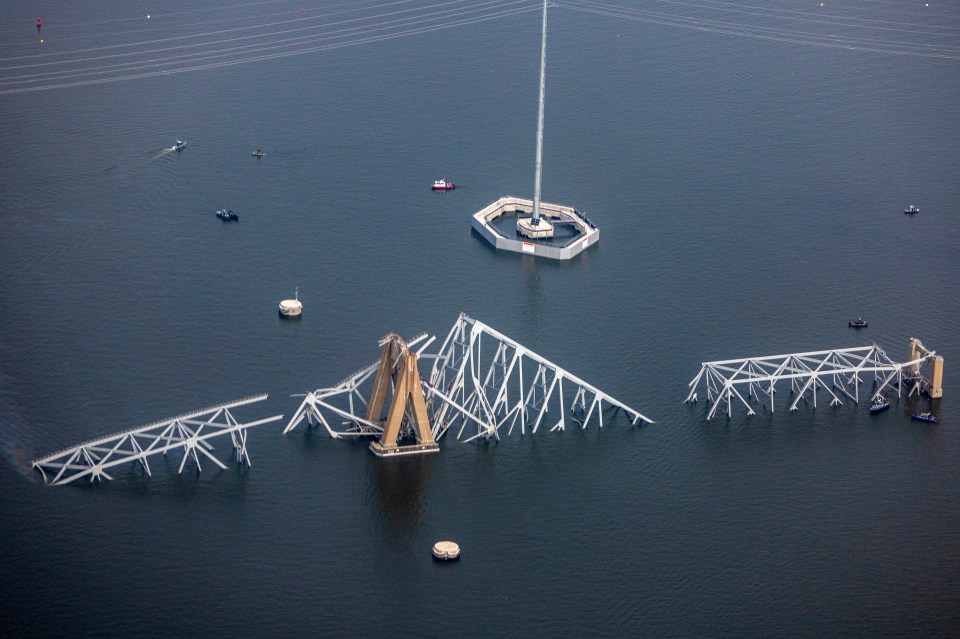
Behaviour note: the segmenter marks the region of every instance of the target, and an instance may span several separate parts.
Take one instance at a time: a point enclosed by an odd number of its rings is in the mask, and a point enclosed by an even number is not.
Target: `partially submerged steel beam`
[[[916,340],[911,338],[910,361],[896,363],[876,344],[869,346],[708,362],[702,363],[700,371],[688,385],[690,389],[685,401],[690,403],[698,401],[698,389],[703,388],[711,405],[706,418],[711,420],[724,403],[728,417],[732,415],[734,400],[745,407],[748,415],[756,414],[751,404],[755,398],[767,403],[772,413],[775,409],[774,397],[777,382],[789,380],[793,398],[788,409],[797,410],[800,401],[811,401],[816,408],[818,390],[824,390],[830,397],[830,405],[843,404],[842,396],[859,403],[859,386],[863,381],[860,374],[873,373],[876,389],[870,396],[873,400],[887,388],[896,386],[898,395],[909,385],[908,394],[923,391],[934,397],[942,396],[942,389],[935,395],[942,382],[942,357],[926,349]],[[921,365],[932,361],[935,386],[920,374]],[[744,389],[746,397],[739,389]]]
[[[238,422],[231,413],[230,409],[265,400],[269,395],[261,394],[214,406],[79,444],[34,461],[33,465],[42,475],[46,483],[53,485],[68,484],[85,478],[92,482],[113,479],[108,470],[130,463],[139,463],[148,476],[152,475],[148,460],[150,456],[174,451],[183,454],[177,471],[182,474],[188,459],[193,459],[198,473],[201,469],[201,456],[211,461],[221,469],[227,469],[226,465],[212,455],[213,446],[210,442],[213,438],[229,435],[235,452],[235,461],[249,466],[250,460],[246,445],[246,429],[283,419],[281,415],[244,423]]]
[[[378,399],[385,385],[383,373],[374,381],[368,405],[360,388],[368,385],[376,370],[393,370],[394,401],[406,393],[405,413],[411,429],[429,421],[434,443],[452,428],[469,441],[475,439],[499,439],[501,432],[509,434],[516,428],[522,433],[536,433],[551,413],[549,430],[563,430],[570,421],[585,429],[592,420],[604,427],[604,413],[623,412],[633,425],[653,422],[634,409],[481,322],[461,313],[436,353],[425,352],[434,339],[427,340],[416,354],[419,359],[433,359],[429,379],[422,379],[410,362],[417,363],[408,354],[402,378],[397,363],[386,364],[388,351],[401,360],[396,351],[385,348],[380,361],[350,376],[334,387],[315,390],[306,395],[284,432],[288,433],[305,421],[310,425],[322,424],[332,438],[370,437],[379,439],[382,444],[390,444],[390,416],[380,421],[385,400]],[[417,416],[417,396],[425,397],[426,420]],[[362,417],[356,401],[367,407]],[[419,392],[410,385],[419,384]]]

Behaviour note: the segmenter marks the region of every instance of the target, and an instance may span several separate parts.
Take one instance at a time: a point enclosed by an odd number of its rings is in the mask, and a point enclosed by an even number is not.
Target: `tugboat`
[[[877,413],[887,409],[890,407],[890,404],[884,396],[879,395],[872,403],[869,409],[871,413]]]
[[[915,214],[920,212],[920,208],[912,204],[909,205],[909,206],[904,209],[904,213],[907,214]]]
[[[259,158],[264,156],[266,154],[259,148],[252,152],[252,156],[255,157]]]
[[[302,304],[298,298],[298,286],[295,293],[295,298],[293,299],[282,300],[279,305],[279,312],[281,316],[289,318],[294,317],[299,317],[302,312]]]
[[[447,191],[452,190],[456,188],[453,183],[448,183],[444,178],[439,180],[435,180],[430,190],[437,191]]]
[[[855,320],[853,320],[848,323],[849,327],[858,328],[865,328],[869,325],[866,321],[859,317]]]
[[[176,142],[174,146],[173,145],[173,150],[178,152],[183,150],[186,146],[186,142],[180,140],[176,140]]]
[[[238,221],[239,218],[238,215],[231,210],[227,209],[221,209],[216,212],[217,217],[224,221]]]
[[[916,421],[919,421],[929,423],[938,423],[938,418],[934,416],[929,412],[923,412],[919,413],[912,413],[911,418]]]

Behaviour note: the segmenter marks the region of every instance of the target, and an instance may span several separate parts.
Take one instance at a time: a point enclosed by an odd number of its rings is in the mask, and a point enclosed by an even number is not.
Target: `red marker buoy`
[[[40,31],[42,25],[41,20],[38,16],[37,21],[37,30]]]

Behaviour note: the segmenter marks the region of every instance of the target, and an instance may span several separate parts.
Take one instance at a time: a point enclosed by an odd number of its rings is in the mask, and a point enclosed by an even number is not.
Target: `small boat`
[[[299,317],[302,312],[302,304],[298,298],[298,286],[295,293],[295,298],[293,299],[282,300],[279,305],[279,312],[281,316],[288,317]]]
[[[186,147],[186,142],[179,140],[178,139],[173,147],[173,150],[178,152],[182,150]]]
[[[934,416],[929,412],[923,412],[919,413],[912,413],[911,418],[916,421],[919,421],[929,423],[938,423],[938,418]]]
[[[904,213],[907,214],[915,214],[920,212],[920,208],[912,204],[909,205],[909,206],[904,209]]]
[[[224,221],[238,221],[239,218],[238,215],[231,210],[227,209],[221,209],[216,212],[217,217]]]
[[[871,404],[869,409],[871,413],[877,413],[887,409],[890,407],[890,403],[886,398],[881,395],[876,398]]]
[[[255,157],[259,158],[264,156],[266,154],[259,148],[252,152],[252,156]]]
[[[446,181],[444,178],[439,180],[435,180],[432,185],[431,190],[436,191],[445,191],[452,190],[456,188],[454,184]]]
[[[849,327],[858,328],[864,328],[868,326],[868,322],[859,317],[855,320],[853,320],[848,323]]]

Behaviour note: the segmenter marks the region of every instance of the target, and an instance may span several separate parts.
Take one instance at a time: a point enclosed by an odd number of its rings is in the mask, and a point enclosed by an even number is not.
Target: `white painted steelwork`
[[[539,87],[538,114],[538,124],[536,142],[535,173],[535,182],[532,218],[532,227],[537,228],[540,224],[540,208],[542,173],[542,158],[544,114],[546,49],[547,35],[547,15],[548,1],[544,0],[542,18],[542,36]]]
[[[860,375],[873,372],[876,389],[870,400],[879,396],[887,388],[895,385],[899,396],[906,383],[911,394],[921,389],[923,378],[916,372],[921,364],[936,355],[931,351],[916,360],[902,363],[894,362],[881,347],[875,344],[870,346],[710,362],[702,363],[700,373],[688,384],[690,391],[685,401],[689,403],[698,401],[697,389],[702,381],[706,389],[708,400],[712,403],[706,419],[711,419],[725,400],[728,418],[732,413],[732,400],[735,396],[746,407],[748,416],[755,414],[750,400],[767,397],[770,409],[774,413],[775,384],[782,380],[789,380],[794,397],[788,409],[796,411],[799,401],[806,400],[808,390],[813,406],[817,406],[817,389],[823,389],[831,396],[830,405],[842,404],[841,396],[845,395],[855,402],[859,402],[859,386],[862,382]],[[736,387],[746,385],[746,399]]]
[[[557,419],[549,430],[564,430],[568,417],[585,429],[593,415],[603,427],[603,408],[619,409],[628,415],[634,426],[639,421],[654,423],[649,418],[483,323],[462,313],[436,355],[429,382],[424,390],[429,400],[436,399],[439,403],[432,420],[435,439],[439,439],[450,427],[459,425],[458,440],[468,425],[476,428],[465,441],[482,437],[499,439],[500,430],[506,427],[508,436],[519,423],[520,433],[536,433],[550,408],[557,410]],[[565,386],[573,398],[568,409],[564,399]]]
[[[461,438],[469,426],[466,441],[481,438],[498,440],[503,429],[509,434],[518,426],[521,433],[536,433],[550,410],[556,411],[557,420],[551,424],[550,430],[563,430],[569,418],[585,429],[592,418],[596,417],[599,427],[604,425],[604,409],[622,410],[635,426],[638,422],[654,423],[649,418],[481,322],[461,314],[436,353],[424,353],[435,338],[430,338],[417,352],[418,358],[434,360],[429,379],[421,380],[434,436],[438,441],[450,428],[458,427],[457,438]],[[361,417],[362,408],[355,410],[356,402],[366,406],[365,396],[360,389],[374,374],[379,366],[376,362],[343,380],[334,387],[319,389],[307,394],[284,432],[289,433],[305,420],[311,425],[322,424],[332,438],[376,436],[382,432],[382,427]],[[564,398],[565,392],[573,398],[568,407]]]
[[[264,400],[268,395],[262,394],[196,411],[80,444],[34,461],[32,466],[39,470],[46,483],[53,485],[64,485],[87,477],[91,482],[114,479],[106,470],[132,462],[139,462],[148,475],[152,475],[147,458],[152,455],[181,451],[183,455],[177,473],[182,473],[188,459],[192,458],[200,472],[200,455],[205,456],[222,469],[228,468],[210,452],[214,448],[208,440],[229,434],[235,453],[235,462],[251,465],[246,445],[246,429],[282,419],[280,415],[241,424],[231,414],[230,409]]]
[[[284,430],[284,434],[291,432],[305,419],[310,427],[321,423],[332,438],[372,436],[379,436],[383,431],[383,426],[367,420],[359,414],[367,407],[367,401],[360,389],[378,371],[379,359],[366,367],[348,376],[332,387],[317,389],[308,393]],[[406,342],[407,347],[411,348],[427,339],[428,335],[424,333]],[[343,419],[338,424],[333,416],[324,416],[323,409]],[[435,340],[431,337],[421,348],[418,355]],[[330,402],[345,400],[345,405],[341,408]],[[360,403],[361,408],[356,411],[356,401]],[[341,427],[335,429],[332,423]]]

